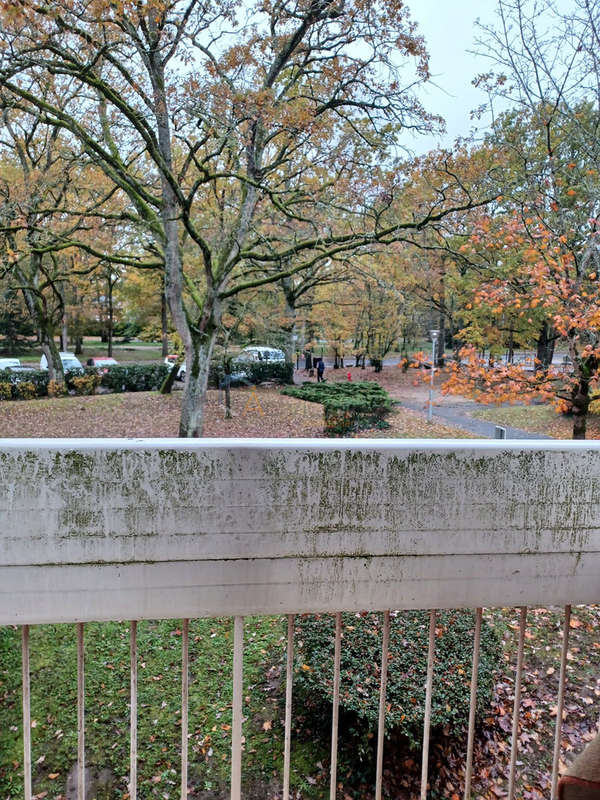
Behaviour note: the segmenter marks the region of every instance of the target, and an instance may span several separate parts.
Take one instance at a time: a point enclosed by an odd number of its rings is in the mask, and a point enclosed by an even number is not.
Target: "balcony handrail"
[[[0,441],[0,625],[97,620],[398,609],[592,603],[600,597],[600,443],[559,441],[230,439],[74,439],[16,440]]]

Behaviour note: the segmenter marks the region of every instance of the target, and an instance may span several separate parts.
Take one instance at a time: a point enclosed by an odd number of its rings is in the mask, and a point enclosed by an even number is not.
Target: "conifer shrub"
[[[350,382],[316,383],[306,382],[299,386],[286,387],[281,393],[311,402],[321,403],[324,407],[325,434],[332,436],[342,436],[357,430],[376,426],[381,427],[385,422],[385,417],[391,409],[392,401],[389,395],[380,385],[373,381],[366,381]]]
[[[0,384],[0,400],[8,400],[12,399],[12,386],[10,382],[1,381]]]

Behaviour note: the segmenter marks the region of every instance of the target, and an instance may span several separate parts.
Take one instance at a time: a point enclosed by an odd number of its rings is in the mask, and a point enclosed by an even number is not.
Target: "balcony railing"
[[[281,798],[289,799],[295,613],[329,613],[336,616],[330,780],[330,798],[336,798],[342,612],[377,611],[384,614],[375,797],[382,798],[390,610],[429,609],[428,658],[420,797],[427,798],[429,733],[434,682],[436,608],[476,608],[464,798],[470,798],[482,607],[520,607],[509,778],[505,794],[511,800],[519,795],[515,783],[527,606],[565,606],[555,732],[551,797],[556,797],[571,605],[597,603],[600,598],[600,447],[592,443],[443,441],[213,440],[4,440],[0,455],[0,625],[21,625],[25,800],[32,799],[29,626],[45,623],[76,623],[78,657],[78,799],[85,798],[84,622],[130,619],[130,742],[129,797],[137,798],[137,620],[182,618],[181,798],[188,798],[188,622],[192,617],[234,617],[231,755],[231,799],[241,799],[244,623],[246,615],[288,615],[284,757]]]

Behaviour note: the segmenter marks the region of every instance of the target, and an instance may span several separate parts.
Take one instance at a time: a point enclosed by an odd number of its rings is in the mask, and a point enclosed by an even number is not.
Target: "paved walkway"
[[[445,397],[436,392],[434,396],[433,416],[439,421],[454,427],[460,428],[483,438],[495,438],[496,423],[472,417],[469,412],[473,410],[481,410],[485,406],[463,398],[456,398],[455,403],[449,396]],[[428,387],[424,384],[421,390],[414,399],[408,399],[390,391],[392,398],[402,406],[426,415],[428,402]],[[543,434],[529,432],[518,428],[504,426],[506,430],[506,439],[550,439],[553,438]],[[294,371],[294,382],[299,385],[311,378],[301,368]],[[332,367],[332,360],[326,359],[326,374]],[[356,372],[352,361],[352,366],[344,367],[345,371]],[[389,362],[396,364],[396,359]],[[339,370],[342,375],[344,370]],[[441,401],[439,405],[435,404]]]
[[[468,412],[474,409],[482,409],[481,405],[476,403],[464,401],[457,405],[453,405],[433,406],[433,417],[452,426],[458,427],[485,438],[495,438],[496,423],[474,418]],[[506,439],[552,439],[549,436],[506,426]],[[399,400],[400,405],[419,412],[427,413],[427,402]]]

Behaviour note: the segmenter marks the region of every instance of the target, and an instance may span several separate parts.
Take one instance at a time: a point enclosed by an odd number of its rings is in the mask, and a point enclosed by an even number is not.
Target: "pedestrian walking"
[[[321,357],[318,362],[317,369],[317,381],[319,382],[323,382],[324,380],[323,376],[325,367],[323,358]]]

